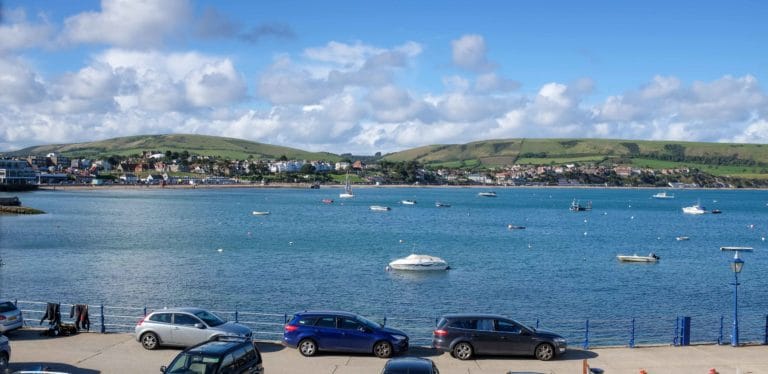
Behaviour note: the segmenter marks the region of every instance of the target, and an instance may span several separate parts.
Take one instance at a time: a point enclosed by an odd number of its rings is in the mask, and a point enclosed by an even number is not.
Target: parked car
[[[487,314],[453,314],[443,316],[439,321],[436,329],[433,333],[433,346],[438,349],[449,352],[458,359],[465,360],[472,358],[475,354],[482,355],[532,355],[540,360],[547,361],[565,352],[567,346],[566,339],[555,333],[530,327],[514,320],[499,315]]]
[[[433,361],[429,359],[416,357],[401,357],[388,360],[380,374],[439,374],[439,370]]]
[[[186,349],[177,355],[168,367],[162,366],[160,371],[167,374],[263,374],[264,371],[261,354],[250,339],[220,337],[216,340],[204,342]]]
[[[338,311],[308,311],[295,314],[284,329],[283,343],[287,346],[298,348],[300,353],[305,356],[314,356],[319,350],[328,351],[337,351],[371,353],[381,358],[391,357],[395,353],[407,352],[409,345],[409,338],[403,331],[385,327],[353,313]]]
[[[23,317],[21,312],[13,302],[5,300],[0,300],[0,333],[4,333],[23,327]]]
[[[11,354],[11,349],[8,338],[0,334],[0,372],[5,373],[8,368]]]
[[[152,312],[138,322],[135,328],[135,336],[145,349],[152,350],[162,345],[187,347],[216,338],[220,336],[236,337],[250,340],[252,336],[252,330],[246,326],[232,322],[228,322],[211,312],[198,308],[174,308],[159,310]]]

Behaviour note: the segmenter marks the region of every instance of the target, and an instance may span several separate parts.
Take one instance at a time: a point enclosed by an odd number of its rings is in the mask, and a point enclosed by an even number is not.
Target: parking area
[[[480,357],[474,360],[461,361],[427,347],[413,347],[407,355],[431,358],[435,362],[442,373],[452,374],[507,373],[581,373],[583,360],[587,359],[592,367],[601,368],[607,373],[637,373],[644,368],[648,374],[706,374],[710,368],[716,368],[721,374],[730,373],[768,373],[768,346],[755,345],[735,348],[730,346],[700,345],[684,347],[663,346],[636,348],[604,348],[588,350],[571,349],[566,355],[552,361],[544,362],[526,357]],[[71,336],[49,337],[41,335],[41,330],[23,329],[9,334],[12,348],[11,371],[47,367],[54,370],[77,374],[110,373],[159,373],[160,366],[167,365],[180,350],[172,349],[144,350],[131,334],[118,333],[112,334],[82,333]],[[283,373],[287,374],[326,373],[340,374],[379,373],[386,360],[364,355],[334,354],[328,353],[309,358],[302,357],[297,351],[273,342],[257,342],[258,348],[263,354],[265,371],[270,374]]]

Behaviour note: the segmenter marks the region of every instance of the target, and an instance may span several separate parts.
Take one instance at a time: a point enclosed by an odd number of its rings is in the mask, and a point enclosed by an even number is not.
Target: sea
[[[339,199],[340,188],[302,189],[280,188],[224,188],[166,189],[154,187],[142,189],[42,190],[18,194],[24,205],[48,212],[42,215],[0,216],[0,299],[156,308],[178,306],[199,306],[217,310],[287,315],[307,309],[346,309],[413,333],[426,342],[437,318],[444,313],[477,312],[504,314],[527,324],[561,332],[572,341],[609,345],[672,343],[679,333],[679,316],[691,316],[691,341],[729,341],[734,310],[733,252],[720,251],[721,246],[747,246],[755,251],[740,254],[745,263],[738,280],[738,307],[742,341],[764,341],[768,319],[768,258],[765,239],[768,235],[768,192],[759,190],[669,190],[675,199],[660,200],[650,197],[661,189],[493,187],[498,197],[478,197],[481,188],[356,188],[354,199]],[[425,274],[385,270],[387,263],[413,253],[439,256],[449,263],[451,270]],[[652,253],[661,257],[657,264],[620,263],[615,256]],[[698,202],[722,214],[687,215],[680,209]],[[573,212],[568,209],[573,200],[593,206],[591,211]],[[370,211],[370,205],[390,206],[390,212]],[[405,199],[417,201],[414,206],[399,203]],[[452,205],[448,208],[435,207],[437,201]],[[509,225],[526,227],[511,231]]]

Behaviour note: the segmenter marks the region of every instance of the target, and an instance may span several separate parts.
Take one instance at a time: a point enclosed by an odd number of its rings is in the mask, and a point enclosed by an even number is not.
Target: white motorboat
[[[401,204],[406,205],[416,205],[416,201],[414,200],[403,200],[402,199]]]
[[[348,172],[346,176],[345,183],[344,192],[340,193],[339,196],[341,198],[354,198],[354,194],[352,190],[349,178],[349,174]]]
[[[675,240],[680,241],[685,241],[691,239],[687,236],[679,236],[675,238],[677,239]]]
[[[407,257],[395,260],[389,263],[387,270],[427,271],[438,271],[447,270],[449,267],[447,263],[442,258],[421,254],[412,254]]]
[[[371,207],[370,205],[370,210],[375,211],[387,211],[391,210],[391,208],[386,206],[376,205],[372,205]]]
[[[271,213],[268,211],[254,211],[253,210],[252,215],[268,215]]]
[[[674,199],[675,197],[675,196],[671,194],[667,194],[664,190],[664,192],[660,192],[653,195],[652,197],[656,199]]]
[[[653,263],[657,262],[661,258],[652,252],[648,256],[630,255],[616,255],[617,259],[621,262],[632,262]]]
[[[440,202],[436,202],[435,205],[436,207],[441,208],[447,208],[452,206],[449,204],[444,203]]]
[[[478,196],[485,197],[497,197],[497,194],[493,191],[489,191],[485,192],[480,192],[479,191]]]
[[[684,214],[693,214],[698,215],[707,213],[706,212],[706,208],[702,206],[701,206],[699,202],[697,202],[697,203],[691,206],[685,207],[682,208]]]

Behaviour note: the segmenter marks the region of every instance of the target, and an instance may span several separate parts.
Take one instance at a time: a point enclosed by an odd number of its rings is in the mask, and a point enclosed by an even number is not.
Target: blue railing
[[[690,316],[690,325],[685,339],[681,315],[674,318],[584,319],[551,319],[537,318],[530,321],[520,320],[535,327],[554,331],[564,336],[571,346],[585,348],[611,346],[634,346],[666,344],[678,345],[693,344],[722,344],[729,341],[729,336],[723,336],[724,331],[729,332],[728,320],[723,317],[699,316]],[[92,332],[132,332],[137,322],[148,313],[163,308],[88,305]],[[265,313],[256,311],[242,310],[237,307],[233,310],[211,310],[225,319],[240,323],[251,328],[257,340],[277,341],[281,339],[284,326],[292,315],[284,313]],[[439,317],[368,316],[373,320],[402,330],[408,334],[413,345],[426,346],[431,344],[433,331],[438,323]],[[747,343],[768,344],[768,315],[747,315],[740,318],[741,341]],[[45,327],[48,323],[39,321],[45,316],[46,302],[17,300],[16,303],[23,313],[24,325],[28,327]],[[60,303],[62,322],[73,322],[69,314],[73,304]]]

